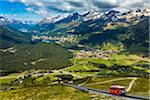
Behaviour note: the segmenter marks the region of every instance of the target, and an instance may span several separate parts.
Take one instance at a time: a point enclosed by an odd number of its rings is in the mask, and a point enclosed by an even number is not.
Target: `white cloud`
[[[122,10],[127,10],[141,8],[141,9],[145,8],[149,8],[149,0],[125,0],[119,4],[117,8],[117,9]]]
[[[42,6],[41,7],[45,5],[43,4],[45,3],[38,1],[34,3],[38,6]]]
[[[40,15],[47,15],[48,13],[47,9],[41,8],[38,10],[34,12]]]
[[[93,10],[100,11],[113,9],[122,10],[127,10],[135,8],[140,8],[149,7],[148,0],[8,0],[11,2],[21,2],[25,4],[25,5],[29,7],[25,10],[29,11],[34,12],[38,14],[47,15],[48,13],[50,14],[52,12],[60,13],[62,10],[62,14],[64,12],[72,12],[76,11],[80,12],[84,12],[88,10]],[[37,9],[34,9],[35,8]]]
[[[28,11],[33,11],[33,8],[29,8],[31,7],[25,9]]]
[[[18,16],[15,14],[13,14],[9,15],[11,14],[0,14],[0,16],[3,16],[7,18],[14,17]]]
[[[19,0],[8,0],[11,2],[17,2]]]
[[[46,4],[42,3],[45,1],[43,0],[8,0],[11,2],[21,2],[25,4],[26,5],[32,5],[35,6],[33,5],[38,6],[44,6]]]
[[[43,8],[34,9],[34,8],[29,7],[25,9],[28,11],[33,12],[40,15],[45,16],[47,16],[49,12],[47,9]]]
[[[118,3],[117,0],[109,0],[109,2],[114,4]]]

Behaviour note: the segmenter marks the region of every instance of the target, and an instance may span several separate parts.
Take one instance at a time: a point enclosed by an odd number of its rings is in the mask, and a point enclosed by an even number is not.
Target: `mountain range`
[[[30,34],[29,38],[31,38],[31,35],[39,38],[28,39],[28,40],[32,40],[35,41],[39,39],[39,40],[51,42],[52,41],[61,45],[65,47],[70,47],[74,46],[78,48],[80,44],[80,46],[88,46],[93,47],[98,46],[102,47],[105,43],[109,43],[109,42],[114,44],[121,43],[127,51],[127,49],[132,52],[132,48],[137,47],[141,47],[140,51],[144,51],[147,52],[148,42],[149,41],[147,37],[149,32],[148,28],[149,24],[148,22],[150,14],[150,10],[149,9],[145,9],[141,10],[139,9],[135,9],[137,10],[131,10],[127,12],[122,13],[118,11],[113,10],[103,13],[98,12],[94,11],[87,12],[83,14],[80,14],[76,12],[67,16],[65,16],[47,17],[40,21],[39,23],[35,24],[31,22],[21,22],[16,20],[12,20],[2,17],[0,17],[1,26],[3,26],[1,29],[1,33],[11,33],[11,34],[20,31],[21,27],[23,27],[27,29]],[[6,28],[5,31],[11,31],[9,32],[4,32],[4,28]],[[70,37],[75,39],[70,41]]]
[[[135,10],[124,13],[120,13],[119,11],[115,11],[113,10],[102,14],[98,12],[88,12],[82,15],[77,12],[65,17],[60,16],[54,17],[49,17],[45,18],[36,25],[31,22],[22,22],[15,20],[11,20],[0,16],[0,47],[1,49],[0,54],[2,58],[1,70],[14,71],[20,71],[33,68],[36,69],[40,69],[42,64],[42,68],[49,68],[53,69],[53,66],[60,68],[70,65],[70,58],[72,58],[73,54],[67,50],[69,49],[76,49],[99,48],[103,50],[107,49],[109,50],[113,47],[118,48],[118,50],[127,52],[132,53],[138,53],[146,55],[150,54],[149,53],[149,22],[150,10],[146,9],[142,10]],[[27,32],[20,31],[21,27],[22,27],[28,30]],[[38,43],[41,41],[47,42],[51,44],[43,43]],[[15,62],[15,67],[13,66]],[[65,58],[64,56],[65,53]],[[15,60],[18,59],[20,60]]]
[[[77,37],[76,42],[76,43],[69,43],[69,45],[71,44],[72,46],[76,45],[77,48],[79,44],[84,46],[86,45],[92,47],[97,46],[97,45],[101,46],[108,42],[117,43],[121,43],[124,47],[127,50],[132,51],[134,47],[140,48],[135,51],[140,52],[148,52],[148,41],[149,41],[147,37],[149,32],[148,28],[149,24],[148,22],[150,14],[150,10],[148,9],[139,10],[141,9],[135,9],[137,10],[131,10],[127,12],[122,13],[118,11],[112,10],[104,13],[96,12],[88,12],[82,15],[76,12],[68,16],[63,17],[59,16],[52,18],[48,17],[44,19],[38,24],[33,28],[32,32],[33,32],[35,36],[45,36],[53,38],[54,37],[64,37],[70,35]],[[68,44],[69,41],[64,41],[64,45]]]
[[[0,25],[6,26],[12,28],[16,29],[16,30],[24,32],[28,32],[28,30],[36,25],[36,22],[30,21],[20,21],[15,19],[11,19],[1,16],[0,17]]]
[[[108,12],[103,13],[97,12],[88,12],[82,15],[76,12],[68,16],[62,17],[63,16],[52,17],[48,17],[44,19],[38,24],[37,24],[35,28],[36,32],[40,31],[40,33],[43,32],[49,32],[55,30],[57,30],[57,32],[62,31],[71,27],[79,26],[87,24],[89,26],[97,26],[97,27],[101,25],[106,25],[111,22],[119,22],[130,23],[132,19],[132,21],[137,20],[144,16],[149,16],[149,9],[140,10],[138,9],[136,10],[132,10],[128,12],[124,13],[120,13],[122,12],[112,10]],[[39,30],[36,30],[37,29]]]

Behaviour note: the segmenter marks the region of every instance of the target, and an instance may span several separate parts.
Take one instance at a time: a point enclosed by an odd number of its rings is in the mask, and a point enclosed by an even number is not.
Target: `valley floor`
[[[147,98],[149,97],[149,77],[146,76],[149,75],[149,70],[147,66],[149,59],[140,57],[135,55],[129,55],[131,56],[124,55],[120,55],[114,54],[113,56],[112,54],[110,59],[103,59],[89,58],[77,59],[75,58],[71,60],[74,64],[74,65],[64,68],[56,70],[57,69],[51,70],[30,70],[20,73],[8,74],[10,75],[0,77],[0,99],[3,100],[25,100],[23,99],[30,100],[84,100],[98,100],[96,99],[105,100],[122,100],[125,98],[119,97],[111,96],[103,94],[98,94],[85,92],[71,87],[65,86],[61,83],[67,82],[71,82],[73,84],[80,86],[107,91],[109,92],[109,87],[113,85],[118,85],[125,86],[128,95],[141,96]]]

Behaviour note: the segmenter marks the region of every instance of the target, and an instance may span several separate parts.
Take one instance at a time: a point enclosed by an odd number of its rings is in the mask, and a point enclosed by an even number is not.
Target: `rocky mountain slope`
[[[1,16],[0,17],[0,25],[6,26],[12,28],[16,29],[16,30],[24,32],[28,32],[29,29],[35,26],[36,23],[31,21],[20,21],[15,19],[11,19]]]
[[[46,36],[45,38],[48,40],[46,37],[57,38],[55,37],[60,37],[65,38],[69,36],[67,35],[72,35],[77,38],[74,40],[77,42],[73,43],[68,43],[70,41],[67,41],[67,44],[64,40],[64,45],[75,45],[78,47],[78,44],[85,46],[86,45],[92,46],[92,47],[97,45],[102,46],[106,43],[109,42],[113,44],[120,43],[121,43],[126,50],[133,51],[132,48],[138,47],[142,47],[139,49],[137,49],[137,52],[145,52],[149,51],[146,49],[148,46],[148,41],[147,37],[149,32],[148,28],[149,24],[148,22],[150,14],[150,10],[148,9],[142,9],[144,10],[136,9],[138,10],[133,10],[123,13],[113,10],[104,13],[96,12],[88,12],[82,15],[78,13],[76,13],[72,14],[66,17],[60,17],[60,16],[52,18],[47,18],[42,20],[37,26],[34,31],[36,32],[35,36]]]

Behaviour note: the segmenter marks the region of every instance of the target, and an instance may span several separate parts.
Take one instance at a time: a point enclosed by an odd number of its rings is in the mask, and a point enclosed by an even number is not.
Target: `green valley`
[[[39,21],[35,24],[31,22],[22,21],[22,22],[4,17],[0,17],[0,99],[3,100],[122,100],[135,99],[148,100],[149,96],[149,77],[150,73],[149,40],[149,23],[150,9],[144,9],[140,10],[138,9],[132,10],[124,13],[119,11],[113,10],[107,11],[103,13],[95,10],[80,14],[78,11],[71,14],[71,11],[60,10],[54,7],[50,9],[48,6],[53,3],[46,0],[35,2],[28,2],[24,0],[20,4],[27,3],[24,7],[34,5],[38,7],[45,6],[39,11],[46,14],[50,10],[57,10],[57,12],[64,12],[57,16],[48,16]],[[77,6],[86,6],[78,4],[78,1],[61,0],[61,3],[70,4]],[[20,31],[19,27],[32,26],[30,29]],[[37,10],[35,13],[39,13],[38,9],[34,8],[26,8],[26,10]],[[105,3],[102,3],[101,6],[105,8]],[[60,16],[67,12],[68,15]],[[10,3],[16,3],[16,1],[14,0]],[[96,4],[97,6],[98,1],[94,0]],[[16,28],[13,28],[13,22]],[[46,6],[42,5],[47,2]],[[16,25],[20,25],[17,29]],[[49,9],[47,12],[45,8]]]

